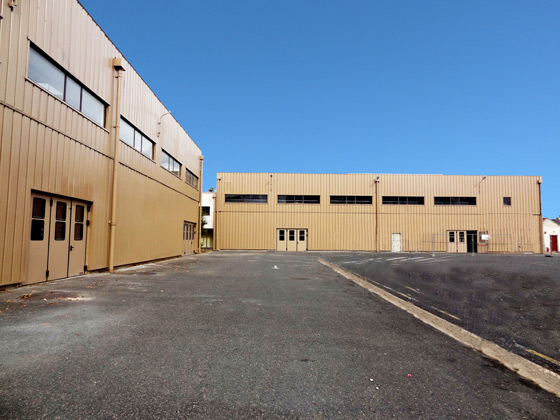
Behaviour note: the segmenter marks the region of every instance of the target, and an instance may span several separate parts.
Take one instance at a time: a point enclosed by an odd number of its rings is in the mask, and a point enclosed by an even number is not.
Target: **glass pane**
[[[77,223],[75,224],[74,235],[74,240],[79,241],[83,240],[83,229],[84,225],[81,223]]]
[[[210,207],[206,206],[203,206],[202,209],[202,215],[206,216],[210,214]]]
[[[146,156],[152,159],[153,155],[153,144],[150,140],[145,137],[143,137],[142,142],[142,153]]]
[[[287,200],[287,196],[285,195],[278,195],[278,203],[285,203],[289,202]]]
[[[295,239],[295,231],[293,230],[289,230],[289,241],[294,241]]]
[[[455,232],[449,232],[449,242],[453,243],[454,241],[455,243]]]
[[[169,156],[166,152],[162,152],[162,161],[161,166],[166,169],[169,170]]]
[[[56,222],[55,225],[55,240],[59,241],[64,240],[65,240],[65,236],[66,224],[65,222]]]
[[[382,200],[382,204],[398,204],[399,200],[399,198],[394,196],[383,196]]]
[[[346,196],[330,196],[330,203],[333,204],[346,204]]]
[[[67,204],[64,202],[57,201],[56,208],[56,220],[60,220],[64,221],[66,220],[66,216]]]
[[[252,195],[251,198],[251,202],[256,203],[267,203],[267,195]]]
[[[134,133],[134,148],[141,152],[142,136],[139,132],[135,130]]]
[[[81,112],[95,122],[101,126],[104,126],[105,114],[105,105],[95,97],[86,90],[84,88],[82,91],[82,101]]]
[[[63,72],[38,52],[32,48],[30,50],[29,60],[28,77],[42,87],[63,101],[64,95],[64,82],[65,76]]]
[[[357,196],[356,199],[356,204],[372,204],[372,197],[370,196]]]
[[[129,145],[133,147],[134,145],[134,131],[133,127],[121,118],[120,122],[120,126],[119,135],[120,139]]]
[[[280,241],[284,241],[285,239],[285,232],[284,230],[280,230],[279,233],[279,239]]]
[[[465,232],[459,232],[459,242],[464,243],[465,241]]]
[[[305,232],[304,230],[300,230],[299,233],[299,239],[300,241],[304,241],[305,239]]]
[[[82,205],[76,205],[75,216],[75,222],[83,222],[84,220],[84,206]]]
[[[31,231],[31,240],[34,241],[42,241],[44,238],[44,220],[32,220]]]
[[[71,78],[67,76],[66,79],[66,84],[65,101],[72,107],[80,111],[81,97],[81,86]]]
[[[46,200],[41,198],[34,197],[33,202],[32,218],[37,218],[44,219],[45,215],[46,204]]]
[[[503,200],[503,204],[506,206],[511,206],[511,197],[504,197]]]
[[[320,204],[320,196],[316,195],[311,195],[307,196],[304,196],[303,198],[303,202],[307,204]],[[300,202],[302,201],[297,201]]]

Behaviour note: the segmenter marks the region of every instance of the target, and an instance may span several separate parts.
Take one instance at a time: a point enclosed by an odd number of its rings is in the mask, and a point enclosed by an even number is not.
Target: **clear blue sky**
[[[81,0],[85,7],[204,152],[204,189],[215,186],[217,172],[402,173],[429,173],[495,175],[543,175],[543,213],[546,218],[560,216],[560,0],[403,1],[343,0],[219,0],[207,1]]]

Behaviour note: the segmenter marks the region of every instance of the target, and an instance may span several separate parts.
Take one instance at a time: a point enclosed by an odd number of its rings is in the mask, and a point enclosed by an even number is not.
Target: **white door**
[[[399,233],[393,233],[392,236],[392,252],[401,252],[402,248],[401,243],[401,234]]]

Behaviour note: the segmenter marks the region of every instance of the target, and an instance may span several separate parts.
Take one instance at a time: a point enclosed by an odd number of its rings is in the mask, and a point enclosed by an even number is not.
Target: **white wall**
[[[201,206],[204,207],[210,207],[210,215],[208,216],[204,216],[207,223],[205,227],[207,229],[213,229],[214,211],[214,201],[215,193],[213,192],[203,192],[202,195],[202,199]]]
[[[551,242],[550,239],[550,235],[556,235],[560,237],[560,226],[552,220],[545,218],[543,221],[543,225],[544,243],[543,241],[544,248],[544,252],[550,251],[550,246]]]

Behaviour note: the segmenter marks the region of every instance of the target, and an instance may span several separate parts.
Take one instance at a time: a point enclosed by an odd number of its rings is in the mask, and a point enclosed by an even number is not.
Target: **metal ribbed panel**
[[[488,252],[540,252],[539,177],[513,176],[467,176],[372,174],[288,174],[220,173],[218,177],[216,201],[218,219],[215,233],[218,247],[222,249],[276,249],[276,228],[305,228],[309,231],[308,248],[316,250],[391,250],[391,237],[393,233],[401,233],[403,251],[446,251],[447,230],[487,232],[493,239],[488,244]],[[369,195],[373,197],[373,205],[330,205],[329,195]],[[224,203],[225,194],[268,194],[268,204]],[[278,204],[277,194],[296,195],[321,195],[321,204]],[[384,205],[381,198],[385,196],[424,196],[425,205]],[[477,206],[434,205],[435,196],[454,197],[476,197]],[[503,206],[503,197],[512,197],[512,206]],[[376,219],[380,225],[376,229]]]
[[[30,193],[32,189],[92,202],[88,235],[87,263],[89,269],[104,268],[108,263],[109,222],[112,172],[114,109],[116,93],[112,57],[123,57],[123,94],[121,102],[122,114],[156,144],[153,161],[121,142],[117,211],[116,264],[122,264],[182,254],[182,227],[184,221],[197,222],[199,192],[181,180],[160,167],[162,147],[201,179],[199,158],[202,152],[172,116],[160,117],[168,111],[77,1],[30,0],[21,2],[12,10],[5,8],[0,27],[0,188],[3,196],[0,203],[0,285],[21,282],[25,276],[26,250],[29,238]],[[82,84],[108,104],[106,128],[100,127],[26,78],[30,41],[36,45]]]

